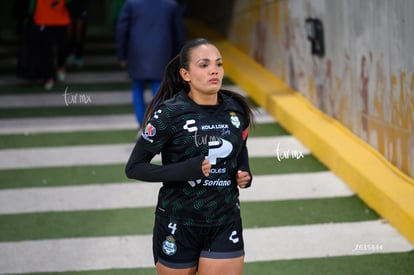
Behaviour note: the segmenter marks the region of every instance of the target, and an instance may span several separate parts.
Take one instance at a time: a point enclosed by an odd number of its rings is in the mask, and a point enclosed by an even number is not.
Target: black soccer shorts
[[[218,259],[226,259],[239,257],[244,255],[244,244],[242,232],[242,225],[241,218],[231,223],[218,226],[189,226],[177,224],[170,222],[169,218],[156,215],[153,236],[153,254],[155,263],[159,262],[164,265],[171,268],[187,268],[197,266],[200,257]]]

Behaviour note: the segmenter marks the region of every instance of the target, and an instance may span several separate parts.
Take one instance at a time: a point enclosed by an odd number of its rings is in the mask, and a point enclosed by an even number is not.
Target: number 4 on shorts
[[[176,223],[172,223],[170,222],[168,226],[168,228],[172,229],[171,230],[171,234],[174,235],[176,230],[177,230],[177,225]]]

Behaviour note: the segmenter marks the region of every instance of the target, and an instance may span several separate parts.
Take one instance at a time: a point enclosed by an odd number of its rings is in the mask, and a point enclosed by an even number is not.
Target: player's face
[[[189,70],[182,69],[181,73],[184,80],[188,82],[192,93],[211,94],[217,94],[221,87],[224,74],[224,71],[222,65],[222,58],[220,53],[216,47],[212,45],[201,45],[191,50],[190,55]]]

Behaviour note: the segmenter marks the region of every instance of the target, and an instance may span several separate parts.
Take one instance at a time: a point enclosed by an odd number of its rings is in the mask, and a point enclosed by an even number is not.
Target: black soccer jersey
[[[138,142],[147,150],[156,154],[161,153],[163,164],[179,163],[201,155],[209,160],[212,166],[209,177],[196,178],[186,181],[164,182],[159,194],[156,214],[169,216],[171,221],[179,224],[194,225],[220,225],[231,221],[240,217],[239,193],[235,176],[239,167],[238,158],[247,137],[247,128],[244,110],[238,101],[222,93],[219,93],[220,105],[212,114],[191,100],[185,92],[181,92],[162,103],[147,124],[141,138]],[[199,168],[201,172],[201,162]]]

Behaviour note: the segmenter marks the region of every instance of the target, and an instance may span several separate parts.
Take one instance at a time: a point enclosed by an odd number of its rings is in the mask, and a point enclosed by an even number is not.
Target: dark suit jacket
[[[167,63],[178,53],[185,40],[185,32],[181,9],[177,3],[173,0],[127,0],[124,4],[119,16],[116,29],[117,54],[118,60],[128,60],[128,72],[131,79],[136,80],[161,80]]]

